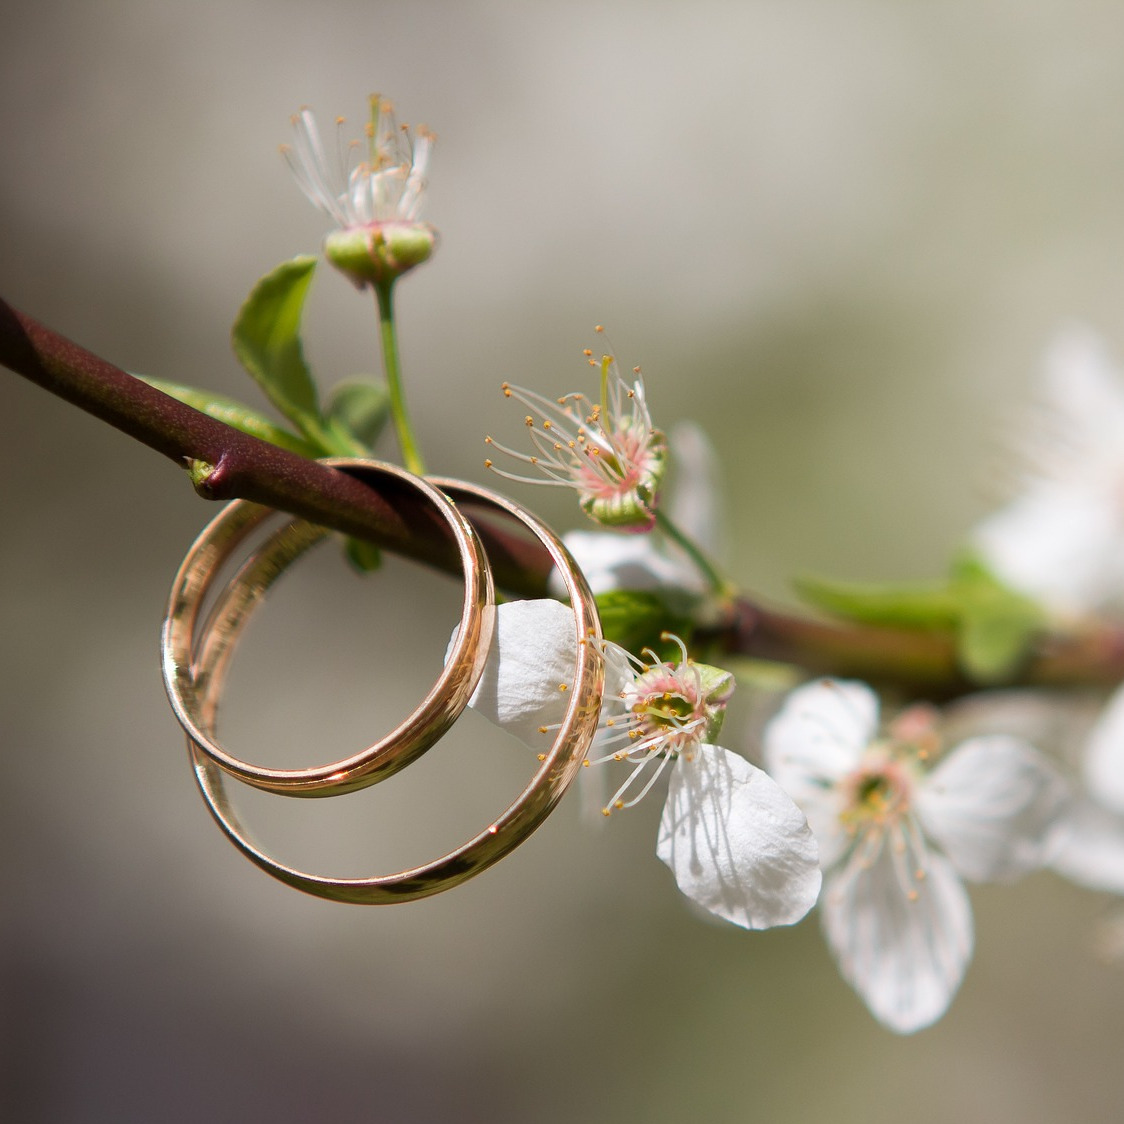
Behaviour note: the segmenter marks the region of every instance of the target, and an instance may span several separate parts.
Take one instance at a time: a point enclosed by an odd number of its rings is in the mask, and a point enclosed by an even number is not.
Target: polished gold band
[[[179,694],[190,702],[192,725],[185,723],[197,781],[210,811],[231,842],[255,864],[284,883],[325,899],[366,904],[385,904],[421,898],[452,888],[490,866],[523,842],[549,814],[575,776],[597,731],[604,674],[599,646],[600,628],[594,599],[578,567],[558,537],[529,511],[488,489],[455,480],[430,479],[430,484],[462,504],[505,514],[523,523],[545,546],[562,576],[573,609],[577,657],[565,715],[555,738],[526,788],[499,817],[461,846],[429,863],[396,873],[365,878],[336,878],[306,873],[276,861],[248,838],[227,797],[225,774],[247,779],[206,748],[214,746],[213,729],[229,662],[247,617],[271,579],[298,557],[307,534],[301,521],[291,522],[256,551],[223,589],[202,628],[197,629],[198,611],[178,614],[187,624],[182,641],[191,655]],[[473,651],[467,643],[461,650],[473,667],[483,666],[488,644],[478,632]],[[384,779],[392,770],[376,766],[364,773],[364,784]],[[394,734],[409,742],[411,731],[409,719]],[[348,470],[362,474],[368,462],[347,462]],[[395,769],[417,755],[395,756]],[[484,575],[490,576],[486,557],[478,565]],[[334,786],[331,795],[360,785]]]
[[[213,722],[203,714],[210,690],[206,678],[224,679],[236,637],[273,582],[306,550],[327,536],[328,529],[294,518],[272,536],[266,547],[251,554],[225,589],[222,614],[213,613],[202,633],[196,631],[204,602],[215,589],[221,570],[248,538],[277,512],[246,501],[233,501],[212,521],[191,547],[174,581],[162,635],[163,676],[173,711],[201,753],[237,779],[260,789],[289,796],[316,797],[336,795],[366,787],[403,768],[435,744],[462,712],[483,671],[494,624],[495,601],[490,567],[474,529],[440,490],[404,469],[380,462],[337,459],[327,462],[359,476],[370,476],[418,491],[440,512],[456,544],[464,572],[465,586],[459,631],[448,660],[436,683],[412,714],[395,729],[363,751],[336,762],[299,769],[273,769],[248,763],[229,752],[214,736]],[[214,653],[206,671],[191,667],[201,634]],[[230,632],[230,642],[222,643],[215,631]]]

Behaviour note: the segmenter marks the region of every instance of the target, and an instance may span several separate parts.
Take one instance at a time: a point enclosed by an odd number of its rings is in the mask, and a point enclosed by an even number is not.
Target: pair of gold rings
[[[224,586],[218,580],[244,544],[281,513],[245,500],[233,501],[208,525],[190,549],[175,578],[162,633],[163,674],[172,708],[186,732],[196,781],[212,816],[233,844],[256,865],[284,883],[328,900],[380,905],[422,898],[454,887],[491,865],[523,842],[550,813],[578,771],[597,729],[604,678],[598,644],[587,641],[601,636],[596,604],[582,573],[558,537],[529,511],[489,489],[457,480],[418,477],[397,466],[376,461],[336,458],[326,462],[388,491],[412,490],[438,510],[459,552],[465,584],[460,624],[441,675],[417,708],[400,725],[366,749],[338,761],[302,769],[270,769],[240,759],[219,743],[215,730],[227,672],[243,630],[274,581],[308,549],[331,532],[326,528],[291,517],[248,554]],[[544,545],[564,581],[573,613],[577,658],[564,721],[526,788],[502,814],[466,843],[433,861],[396,873],[359,878],[339,878],[306,873],[275,860],[249,837],[232,808],[226,788],[227,776],[270,793],[295,797],[329,797],[349,793],[387,779],[433,746],[463,712],[484,670],[492,641],[496,606],[491,567],[474,528],[459,505],[517,519]]]

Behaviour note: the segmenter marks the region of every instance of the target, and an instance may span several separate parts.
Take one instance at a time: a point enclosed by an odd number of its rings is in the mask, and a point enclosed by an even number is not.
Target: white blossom
[[[1088,739],[1082,759],[1083,791],[1076,795],[1057,823],[1051,838],[1050,866],[1071,880],[1092,889],[1124,894],[1124,691],[1123,687],[1117,689],[1102,712]]]
[[[437,237],[431,225],[419,221],[433,136],[424,126],[412,134],[408,128],[398,126],[391,103],[373,94],[363,141],[343,142],[344,118],[337,118],[337,146],[331,155],[325,150],[312,112],[306,108],[292,118],[294,144],[281,149],[300,188],[313,204],[328,215],[337,226],[324,241],[324,255],[360,289],[372,284],[385,287],[432,255]]]
[[[821,879],[816,845],[802,812],[770,777],[741,757],[713,743],[734,680],[728,673],[682,658],[674,664],[653,658],[644,664],[615,645],[603,641],[607,681],[596,764],[627,762],[631,770],[605,809],[605,813],[636,804],[666,771],[670,778],[659,830],[656,855],[671,869],[682,892],[716,916],[746,928],[758,929],[794,923],[806,914],[818,897]],[[485,676],[469,704],[537,749],[546,748],[565,710],[564,668],[574,668],[576,640],[570,610],[550,599],[499,605],[493,648]]]
[[[1073,329],[1058,338],[1047,356],[1036,409],[1020,438],[1022,466],[1020,490],[1009,504],[984,520],[973,533],[973,546],[996,576],[1060,614],[1082,614],[1122,598],[1124,594],[1124,382],[1111,363],[1101,341],[1090,331]]]
[[[878,697],[864,683],[821,680],[795,690],[765,730],[766,767],[804,810],[819,843],[824,876],[822,919],[825,936],[843,974],[879,1020],[898,1033],[910,1033],[931,1024],[943,1014],[960,984],[973,950],[971,906],[961,880],[1010,880],[1042,864],[1048,830],[1065,797],[1064,785],[1047,761],[1023,740],[999,734],[967,739],[933,765],[940,746],[932,710],[913,707],[880,734]]]

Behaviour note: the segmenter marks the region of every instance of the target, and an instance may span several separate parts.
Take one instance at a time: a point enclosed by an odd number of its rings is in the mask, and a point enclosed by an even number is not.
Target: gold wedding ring
[[[286,773],[247,766],[216,746],[214,728],[229,663],[245,623],[273,579],[326,531],[293,519],[254,552],[219,593],[201,628],[200,602],[215,584],[215,572],[251,531],[235,503],[216,519],[196,544],[177,577],[169,615],[175,644],[164,643],[174,706],[187,734],[197,782],[213,817],[234,845],[259,867],[286,884],[325,899],[364,904],[386,904],[416,899],[447,890],[476,875],[518,846],[545,820],[575,776],[597,731],[604,676],[596,604],[582,574],[559,538],[529,511],[488,489],[459,481],[431,478],[426,487],[460,504],[502,514],[521,522],[548,550],[565,583],[573,613],[577,656],[564,719],[528,785],[502,814],[460,847],[426,864],[392,874],[344,879],[306,873],[276,861],[248,837],[229,801],[224,779],[228,775],[274,792],[305,795],[336,795],[383,779],[416,758],[435,738],[416,749],[414,715],[376,745],[383,747],[329,767]],[[483,667],[491,638],[491,617],[466,640],[466,623],[471,623],[469,585],[491,592],[490,567],[481,551],[471,566],[466,562],[465,614],[446,669],[459,659],[461,673],[442,677],[429,696],[443,716],[453,715],[441,727],[442,733],[461,710]],[[359,475],[389,471],[400,478],[410,476],[396,467],[361,461],[335,461],[338,466]],[[315,774],[319,788],[308,788],[308,775]],[[347,766],[342,778],[325,770]],[[189,606],[180,607],[186,592]]]
[[[201,754],[236,778],[259,789],[290,796],[317,797],[336,795],[369,786],[403,768],[435,744],[462,712],[483,671],[494,624],[495,601],[490,567],[475,530],[440,490],[404,469],[380,462],[337,459],[327,462],[359,476],[381,478],[383,485],[403,485],[418,492],[439,510],[456,544],[464,572],[465,586],[459,632],[443,671],[421,703],[398,727],[361,752],[332,763],[299,769],[274,769],[248,763],[229,752],[214,736],[213,719],[204,715],[211,677],[223,680],[238,634],[273,582],[303,553],[330,533],[326,528],[293,518],[270,538],[266,546],[250,556],[225,589],[222,616],[213,613],[202,633],[197,632],[202,606],[215,588],[221,569],[235,554],[242,543],[278,512],[247,501],[233,501],[212,521],[191,547],[174,581],[162,635],[163,674],[172,709]],[[192,667],[200,635],[206,638],[215,655],[206,670]],[[222,643],[215,630],[230,631],[230,642]]]

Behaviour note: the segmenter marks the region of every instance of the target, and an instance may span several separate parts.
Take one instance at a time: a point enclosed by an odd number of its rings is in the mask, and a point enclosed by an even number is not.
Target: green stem
[[[683,532],[678,527],[662,510],[657,508],[656,513],[656,523],[662,532],[685,552],[699,571],[713,593],[724,601],[731,601],[737,596],[737,590],[733,583],[724,577],[696,543]]]
[[[399,357],[393,307],[393,280],[374,284],[379,314],[382,349],[390,400],[390,410],[406,468],[417,475],[425,475],[426,469],[407,412],[401,381]]]

